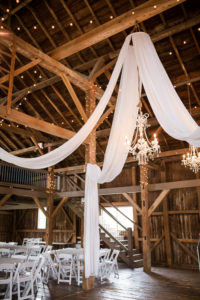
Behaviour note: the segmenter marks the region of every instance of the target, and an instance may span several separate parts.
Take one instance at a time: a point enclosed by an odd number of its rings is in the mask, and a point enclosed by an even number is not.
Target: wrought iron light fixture
[[[151,126],[147,123],[147,120],[149,116],[149,114],[145,113],[144,115],[142,112],[141,107],[139,107],[139,109],[136,124],[136,129],[135,136],[132,143],[129,141],[127,137],[126,138],[126,143],[129,149],[129,151],[138,162],[139,165],[144,165],[148,163],[149,159],[153,160],[155,156],[158,156],[160,152],[160,147],[158,143],[158,140],[155,133],[154,135],[154,139],[151,141],[149,140],[146,131],[146,129]]]

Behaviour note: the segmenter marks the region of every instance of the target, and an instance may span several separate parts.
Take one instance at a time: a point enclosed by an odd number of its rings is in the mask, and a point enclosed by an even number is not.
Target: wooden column
[[[12,241],[16,241],[16,228],[17,224],[16,219],[16,215],[17,211],[15,209],[13,212],[13,224],[12,237]]]
[[[85,162],[86,164],[89,163],[95,164],[96,162],[96,131],[94,130],[90,133],[89,138],[89,143],[90,144],[86,145],[85,158]],[[94,110],[96,106],[95,94],[94,87],[93,83],[91,83],[91,87],[86,96],[86,115],[89,117]],[[84,276],[83,281],[83,289],[88,290],[95,288],[94,287],[94,279],[96,278],[92,277],[86,278]]]
[[[163,219],[164,225],[165,243],[165,247],[166,251],[167,261],[168,266],[171,266],[172,264],[172,253],[170,231],[169,224],[169,220],[168,209],[167,200],[166,196],[163,200]],[[166,170],[164,161],[162,162],[161,177],[161,182],[166,182]]]
[[[49,196],[47,202],[47,212],[48,212],[46,228],[46,244],[48,245],[52,245],[53,239],[53,219],[52,215],[53,211],[53,200],[54,182],[54,174],[53,167],[49,168],[49,175],[47,187],[47,191],[49,194]]]
[[[148,207],[149,203],[148,198],[148,168],[145,166],[140,166],[140,179],[141,195],[142,215],[142,219],[143,247],[143,269],[146,273],[151,271],[151,259],[150,240],[150,227],[148,213]]]
[[[74,212],[73,217],[73,232],[72,243],[76,244],[76,215]]]
[[[133,231],[134,236],[135,248],[138,249],[139,249],[138,231],[138,227],[136,226],[134,226],[134,233]],[[136,167],[132,167],[132,185],[135,186],[136,186]],[[133,207],[133,217],[134,221],[138,224],[138,215],[137,211],[135,207]],[[135,192],[132,197],[134,202],[137,203],[137,195]]]

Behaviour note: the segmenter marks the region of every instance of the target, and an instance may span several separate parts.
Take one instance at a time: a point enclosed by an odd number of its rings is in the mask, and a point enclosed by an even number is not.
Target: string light
[[[184,44],[186,44],[188,42],[184,40],[183,43]]]
[[[34,27],[33,27],[35,31],[37,28],[37,26],[35,24]]]
[[[39,76],[40,80],[42,77],[41,73]]]
[[[158,7],[155,5],[152,7],[155,9]]]
[[[21,76],[20,76],[22,80],[24,77],[22,74]]]
[[[1,29],[3,29],[4,28],[1,24]]]
[[[169,55],[172,55],[172,52],[170,50]]]
[[[113,19],[113,16],[111,14],[110,19]]]
[[[17,29],[19,32],[21,28],[19,27],[17,27]]]
[[[4,21],[6,19],[3,17],[2,16],[1,21]]]
[[[19,3],[20,1],[21,0],[16,0],[16,3]]]
[[[69,25],[72,27],[73,25],[72,21]]]
[[[37,72],[37,70],[34,70],[34,74],[38,73]]]
[[[6,11],[8,13],[11,11],[7,8]]]
[[[53,29],[55,29],[55,26],[53,25],[50,27]]]
[[[94,23],[93,22],[93,20],[90,20],[90,24]]]

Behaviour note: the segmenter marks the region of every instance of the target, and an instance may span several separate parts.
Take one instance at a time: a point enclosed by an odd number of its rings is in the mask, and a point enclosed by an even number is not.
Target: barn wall
[[[45,241],[45,229],[38,229],[37,227],[38,213],[38,209],[27,209],[25,210],[17,210],[14,212],[6,212],[6,214],[0,214],[0,241],[6,241],[6,242],[14,240],[20,244],[23,242],[23,238],[33,238],[40,237]],[[76,239],[76,234],[75,230],[67,220],[61,208],[57,213],[56,217],[54,218],[53,229],[54,230],[53,237],[53,242],[65,242],[69,240],[75,243]],[[65,208],[68,214],[73,222],[73,214],[70,209]],[[14,214],[16,214],[15,230],[13,234],[13,226]]]
[[[5,211],[0,211],[0,241],[4,242],[8,242],[12,240],[12,236],[13,222],[13,214],[14,213]]]

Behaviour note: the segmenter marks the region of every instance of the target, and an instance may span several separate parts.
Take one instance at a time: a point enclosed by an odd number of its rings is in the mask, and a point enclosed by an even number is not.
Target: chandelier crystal
[[[197,146],[189,145],[189,151],[186,155],[184,154],[182,159],[181,161],[183,166],[188,167],[195,173],[197,173],[200,169],[200,152],[198,152]]]
[[[156,155],[157,157],[160,152],[160,147],[158,143],[158,139],[156,138],[156,134],[154,134],[154,139],[150,142],[147,136],[146,129],[151,126],[147,123],[147,120],[149,116],[147,113],[143,114],[141,108],[139,108],[139,110],[136,123],[136,130],[134,139],[132,143],[129,141],[127,137],[126,138],[126,143],[128,147],[129,151],[138,162],[139,165],[146,165],[150,158],[152,161]]]

